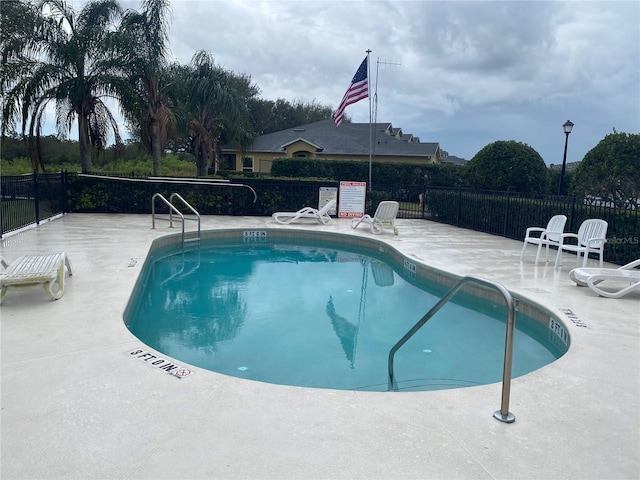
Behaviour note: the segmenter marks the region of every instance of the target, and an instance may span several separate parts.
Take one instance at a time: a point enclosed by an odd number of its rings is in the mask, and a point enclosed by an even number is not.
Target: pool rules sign
[[[339,203],[339,218],[358,218],[363,217],[365,208],[366,182],[342,181],[340,182]]]

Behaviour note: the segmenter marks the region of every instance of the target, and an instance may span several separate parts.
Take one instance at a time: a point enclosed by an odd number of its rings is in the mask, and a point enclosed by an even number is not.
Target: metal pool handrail
[[[164,203],[168,206],[170,213],[169,215],[170,227],[172,227],[172,212],[180,216],[182,223],[182,244],[184,247],[185,239],[185,218],[183,214],[170,202],[160,193],[155,193],[152,197],[152,229],[155,229],[155,201],[157,197]],[[199,214],[198,216],[198,223],[199,221]],[[198,237],[199,240],[199,234]]]
[[[158,183],[203,185],[216,186],[233,187],[248,188],[252,193],[254,198],[252,203],[256,203],[257,199],[257,192],[249,185],[241,183],[232,183],[228,180],[221,179],[193,178],[160,177],[148,177],[147,181]]]
[[[227,180],[219,179],[212,180],[204,178],[199,179],[195,178],[158,177],[138,178],[117,177],[101,175],[85,174],[78,173],[78,176],[104,179],[130,182],[180,184],[201,185],[218,186],[248,188],[252,193],[254,198],[253,203],[255,204],[257,200],[257,193],[250,185],[239,183],[231,183]]]
[[[192,213],[196,215],[197,219],[198,227],[197,241],[200,237],[201,225],[201,219],[200,215],[182,196],[175,192],[170,195],[169,202],[173,205],[174,198],[178,198],[187,208],[191,210]],[[172,210],[170,210],[169,215],[170,227],[172,227]],[[185,217],[182,217],[183,225],[183,244],[184,242],[184,223]]]
[[[515,416],[509,412],[509,404],[513,349],[513,341],[515,325],[515,302],[507,289],[499,283],[473,276],[465,276],[444,295],[407,333],[391,348],[388,359],[388,374],[389,390],[397,389],[393,377],[393,366],[395,353],[401,347],[441,308],[467,283],[475,283],[492,288],[500,292],[504,298],[507,306],[507,315],[505,348],[502,385],[501,408],[493,414],[494,418],[505,423],[511,423],[515,421]]]

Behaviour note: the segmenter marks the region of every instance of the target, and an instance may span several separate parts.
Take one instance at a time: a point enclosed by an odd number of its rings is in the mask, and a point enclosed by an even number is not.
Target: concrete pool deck
[[[500,408],[501,384],[442,391],[390,393],[325,390],[272,385],[230,377],[194,367],[195,375],[180,379],[163,373],[127,354],[135,348],[147,348],[127,330],[121,317],[153,238],[179,231],[161,220],[152,231],[150,215],[71,214],[3,238],[1,255],[9,261],[25,254],[65,251],[71,260],[74,274],[67,279],[64,297],[52,302],[40,286],[22,290],[9,290],[1,307],[1,479],[261,479],[284,478],[336,479],[445,478],[492,479],[640,479],[640,291],[619,299],[602,298],[570,281],[568,274],[576,259],[565,253],[563,268],[554,271],[552,262],[533,266],[534,249],[520,262],[521,242],[421,220],[398,220],[399,235],[372,235],[365,227],[353,232],[345,219],[326,226],[301,222],[284,227],[265,217],[203,217],[202,229],[231,228],[300,228],[349,233],[380,239],[425,264],[460,275],[475,275],[499,282],[512,291],[558,313],[572,336],[570,352],[550,365],[512,381],[509,411],[517,417],[513,424],[496,421],[492,413]],[[573,320],[559,309],[570,309]]]

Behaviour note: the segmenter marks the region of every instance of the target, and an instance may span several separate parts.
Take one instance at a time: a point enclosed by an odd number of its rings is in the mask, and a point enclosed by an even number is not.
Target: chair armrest
[[[577,234],[575,233],[564,233],[560,235],[559,243],[562,244],[560,245],[564,244],[564,240],[567,239],[571,238],[576,240],[576,243],[578,243],[579,238]]]
[[[555,236],[559,239],[563,232],[561,231],[546,230],[541,234],[541,238],[544,239],[555,242],[560,241],[558,240],[550,240],[549,237],[551,236]]]
[[[593,238],[588,238],[585,244],[589,246],[590,246],[593,244],[591,243],[602,244],[604,245],[607,241],[607,239],[603,237],[597,237]]]
[[[545,229],[541,227],[528,227],[526,230],[525,237],[529,237],[531,232],[540,232],[541,234],[545,232]]]

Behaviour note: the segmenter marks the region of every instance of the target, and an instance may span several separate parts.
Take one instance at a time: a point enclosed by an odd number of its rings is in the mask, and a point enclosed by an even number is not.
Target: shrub
[[[548,179],[548,169],[541,156],[531,147],[523,143],[512,141],[497,141],[486,146],[475,155],[464,168],[466,176],[471,187],[478,189],[506,191],[525,193],[535,193],[547,191]]]

